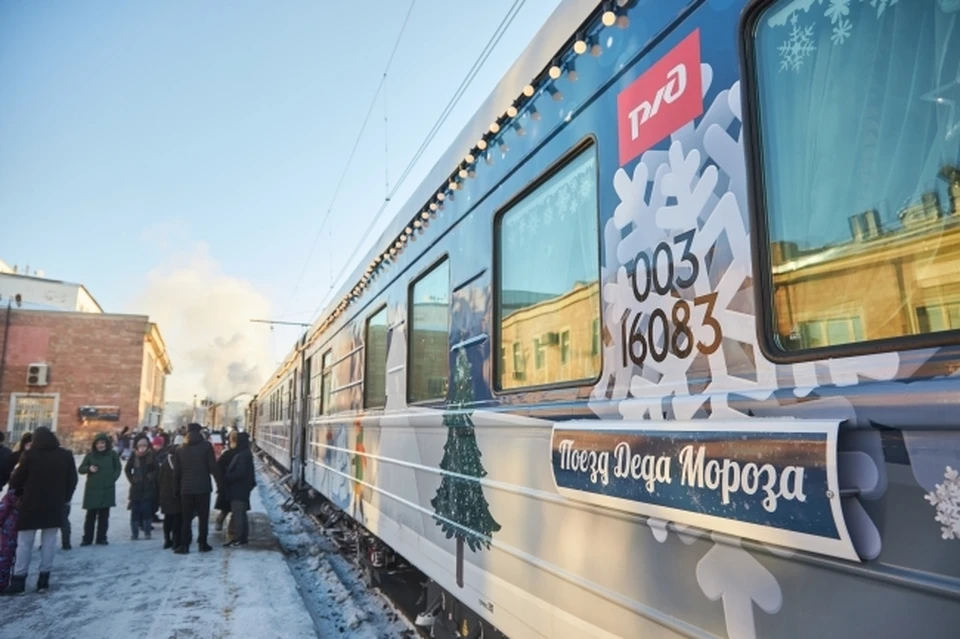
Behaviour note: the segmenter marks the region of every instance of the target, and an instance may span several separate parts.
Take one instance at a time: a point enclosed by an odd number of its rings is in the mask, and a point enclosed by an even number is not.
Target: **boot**
[[[11,575],[9,585],[0,592],[0,596],[20,595],[24,593],[27,577],[27,575],[19,576]]]
[[[46,592],[49,588],[49,584],[50,572],[41,572],[38,579],[37,586],[37,593]]]

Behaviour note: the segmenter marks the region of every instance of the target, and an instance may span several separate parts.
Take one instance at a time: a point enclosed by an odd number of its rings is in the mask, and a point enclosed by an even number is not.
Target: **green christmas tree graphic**
[[[445,473],[435,496],[431,501],[435,511],[434,517],[448,538],[456,537],[456,574],[458,587],[463,587],[464,541],[475,553],[483,547],[490,548],[490,536],[502,528],[490,513],[479,479],[488,474],[483,467],[470,413],[464,411],[464,406],[473,404],[472,376],[465,350],[461,349],[457,352],[456,360],[453,401],[456,411],[444,414],[443,423],[449,430],[440,467]]]

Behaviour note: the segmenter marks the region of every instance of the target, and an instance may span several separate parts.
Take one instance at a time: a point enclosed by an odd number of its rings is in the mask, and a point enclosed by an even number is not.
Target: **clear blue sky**
[[[156,280],[203,253],[205,267],[192,281],[200,288],[229,280],[251,296],[267,298],[252,310],[239,303],[233,315],[258,312],[308,322],[344,260],[384,198],[384,108],[376,108],[325,231],[295,297],[292,290],[378,83],[409,4],[408,0],[250,2],[128,2],[105,1],[0,3],[0,260],[45,270],[46,276],[84,283],[108,312],[150,312],[168,317],[156,304],[177,305],[177,300],[156,300],[148,273]],[[389,155],[386,165],[393,184],[514,0],[475,2],[417,0],[387,81]],[[395,212],[557,5],[560,0],[529,0],[391,207]],[[182,331],[164,329],[179,372],[190,366],[184,350],[204,346],[190,341],[188,323]],[[282,357],[295,337],[287,330],[272,335],[273,360]],[[197,297],[196,289],[181,286],[185,296]],[[217,338],[207,329],[203,342]]]

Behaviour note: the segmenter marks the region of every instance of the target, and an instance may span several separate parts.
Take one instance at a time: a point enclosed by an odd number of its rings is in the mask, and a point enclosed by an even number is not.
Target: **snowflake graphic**
[[[852,23],[848,20],[844,19],[840,19],[833,28],[831,39],[834,44],[839,45],[843,44],[850,36],[852,31]]]
[[[946,540],[960,538],[960,475],[956,470],[947,465],[944,476],[945,482],[935,485],[935,490],[927,494],[925,498],[932,506],[936,507],[937,513],[935,520],[941,524],[942,538]]]
[[[813,39],[813,26],[800,26],[795,14],[791,19],[791,32],[787,39],[778,47],[781,57],[781,71],[788,70],[799,71],[805,61],[816,49]]]
[[[826,10],[825,15],[830,18],[832,23],[836,24],[840,22],[844,17],[849,15],[849,8],[850,0],[830,0],[830,4]]]

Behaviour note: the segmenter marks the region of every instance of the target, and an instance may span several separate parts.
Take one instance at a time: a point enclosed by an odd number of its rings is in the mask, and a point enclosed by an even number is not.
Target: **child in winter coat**
[[[141,529],[146,539],[151,539],[153,513],[158,483],[158,469],[156,457],[152,450],[147,436],[143,435],[136,439],[134,447],[134,454],[128,459],[125,469],[126,476],[130,483],[129,500],[129,508],[131,512],[131,540],[137,540]]]
[[[79,474],[87,474],[87,478],[84,491],[83,508],[87,510],[81,546],[87,546],[94,542],[94,527],[96,523],[96,544],[107,545],[107,535],[110,509],[116,504],[115,491],[115,484],[122,472],[122,466],[119,456],[112,448],[111,438],[105,433],[100,433],[95,436],[90,452],[85,456],[78,470]]]
[[[14,568],[18,536],[17,527],[19,516],[17,505],[17,496],[13,490],[8,490],[0,502],[0,589],[7,587]]]

